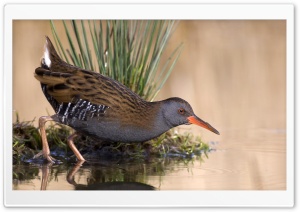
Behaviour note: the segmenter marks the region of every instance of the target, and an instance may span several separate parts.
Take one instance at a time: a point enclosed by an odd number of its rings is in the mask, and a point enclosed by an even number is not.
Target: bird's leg
[[[39,118],[39,125],[42,141],[42,151],[34,156],[34,158],[36,158],[42,155],[51,163],[55,163],[55,161],[57,160],[50,156],[50,151],[46,135],[45,124],[48,120],[49,121],[53,120],[52,117],[48,116],[43,116]]]
[[[74,133],[68,137],[67,142],[69,146],[79,161],[85,161],[85,160],[74,144],[73,140],[79,135],[76,131],[75,133]]]

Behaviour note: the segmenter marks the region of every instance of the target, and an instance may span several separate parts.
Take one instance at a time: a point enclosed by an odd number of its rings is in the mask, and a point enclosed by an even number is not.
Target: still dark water
[[[218,141],[210,142],[212,149],[205,157],[204,153],[201,157],[185,158],[181,157],[147,158],[134,159],[132,158],[102,158],[95,160],[91,159],[83,163],[74,163],[55,165],[30,164],[13,166],[13,189],[16,190],[286,190],[286,133],[284,129],[249,129],[247,130],[228,130],[222,138]]]

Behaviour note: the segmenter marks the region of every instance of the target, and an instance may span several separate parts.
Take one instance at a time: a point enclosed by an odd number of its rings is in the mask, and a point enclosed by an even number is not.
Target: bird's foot
[[[37,159],[37,158],[41,157],[45,158],[48,162],[53,164],[58,163],[59,163],[59,160],[56,159],[51,156],[49,155],[51,154],[44,154],[44,152],[42,151],[40,152],[35,155],[34,155],[33,159]]]

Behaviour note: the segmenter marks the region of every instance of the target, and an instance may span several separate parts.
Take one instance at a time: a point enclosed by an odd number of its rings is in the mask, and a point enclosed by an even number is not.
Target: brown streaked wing
[[[83,70],[78,70],[73,72],[73,75],[67,78],[65,83],[68,87],[72,89],[72,95],[88,101],[94,104],[101,105],[105,105],[112,108],[116,105],[121,104],[124,100],[124,93],[120,91],[119,87],[126,89],[126,87],[115,81],[109,78],[97,73],[89,71]]]
[[[75,70],[72,72],[60,72],[50,71],[46,69],[40,67],[35,70],[35,78],[42,83],[47,85],[47,90],[48,94],[52,96],[59,104],[65,102],[72,102],[77,99],[81,99],[86,100],[94,104],[101,105],[105,105],[111,107],[122,102],[123,94],[120,89],[126,89],[124,85],[119,84],[111,79],[103,76],[101,74],[95,73],[91,71],[81,70]]]

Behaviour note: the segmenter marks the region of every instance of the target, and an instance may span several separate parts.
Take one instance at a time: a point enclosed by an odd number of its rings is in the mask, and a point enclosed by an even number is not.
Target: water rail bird
[[[178,97],[169,98],[161,101],[156,101],[150,102],[145,100],[125,86],[119,82],[101,74],[93,71],[83,69],[64,62],[57,53],[50,39],[46,35],[46,40],[44,52],[41,62],[41,66],[35,69],[35,77],[41,84],[42,91],[56,113],[51,116],[43,116],[39,118],[39,126],[42,139],[42,151],[34,157],[42,156],[52,163],[56,160],[51,156],[45,130],[45,123],[51,120],[71,127],[75,129],[75,133],[68,137],[67,142],[79,161],[85,160],[76,147],[73,141],[76,136],[83,134],[95,139],[111,142],[142,142],[150,140],[159,136],[170,129],[177,126],[182,125],[196,124],[213,132],[219,135],[219,132],[208,123],[204,121],[195,115],[192,108],[188,102]]]

